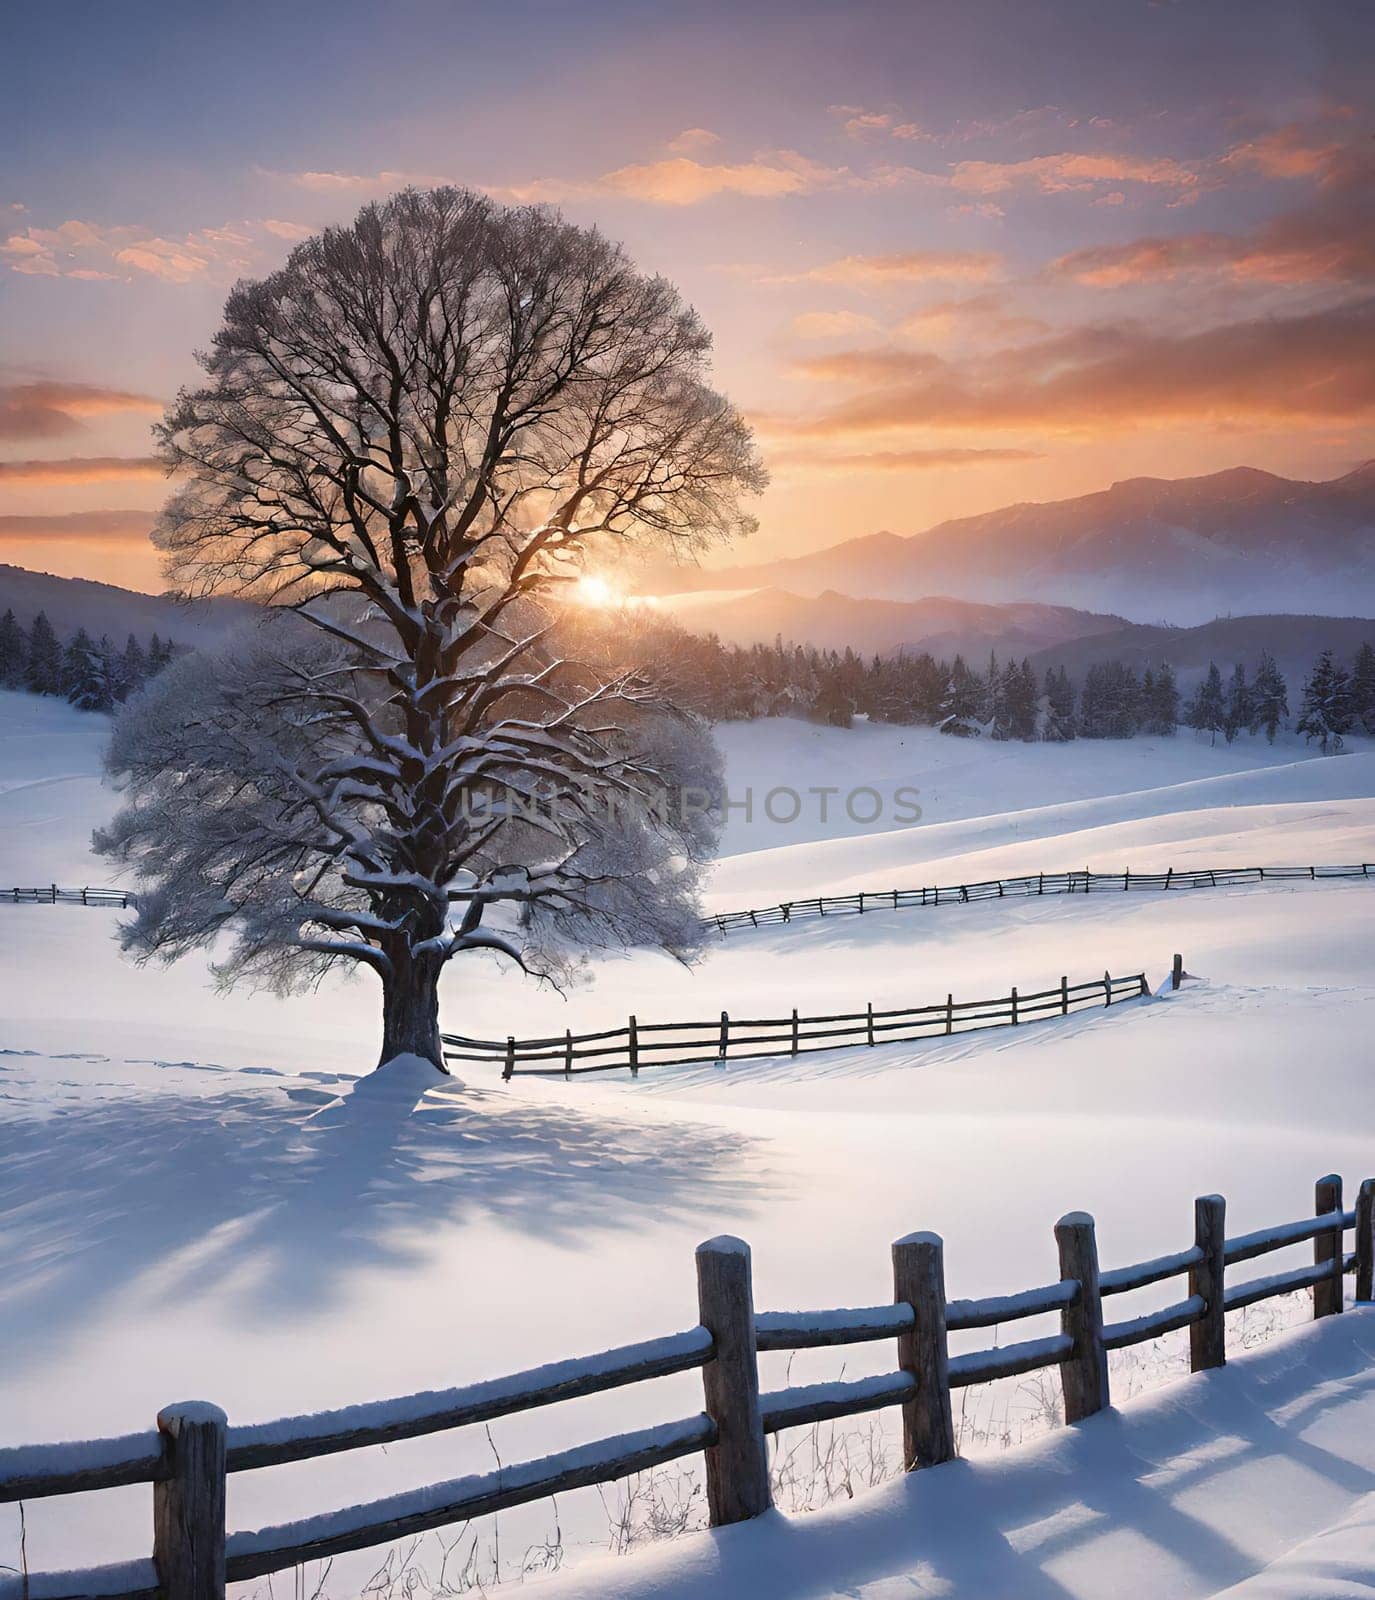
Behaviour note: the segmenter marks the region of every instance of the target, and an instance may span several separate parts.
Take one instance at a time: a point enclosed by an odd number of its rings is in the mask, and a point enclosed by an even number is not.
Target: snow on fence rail
[[[1363,1181],[1354,1210],[1343,1210],[1341,1178],[1329,1175],[1316,1182],[1314,1216],[1228,1239],[1222,1196],[1195,1200],[1193,1242],[1179,1252],[1101,1272],[1093,1218],[1073,1212],[1055,1224],[1060,1279],[1042,1287],[974,1300],[946,1300],[942,1239],[932,1233],[912,1233],[892,1245],[894,1302],[869,1308],[755,1313],[749,1246],[729,1236],[706,1241],[695,1252],[700,1324],[684,1332],[468,1386],[257,1425],[231,1426],[217,1406],[196,1403],[167,1407],[149,1432],[115,1439],[0,1449],[0,1503],[150,1481],[154,1497],[153,1558],[83,1571],[18,1576],[0,1582],[0,1600],[73,1600],[77,1595],[129,1600],[221,1600],[226,1584],[405,1537],[703,1452],[712,1526],[747,1520],[771,1506],[766,1437],[777,1430],[901,1405],[905,1469],[931,1468],[957,1455],[950,1394],[955,1389],[1044,1368],[1058,1368],[1067,1423],[1080,1421],[1110,1404],[1107,1352],[1188,1327],[1193,1371],[1224,1365],[1226,1313],[1298,1289],[1311,1289],[1315,1318],[1342,1311],[1344,1274],[1354,1273],[1356,1301],[1373,1299],[1375,1179]],[[446,1430],[696,1368],[703,1372],[703,1410],[679,1421],[599,1440],[542,1458],[272,1527],[225,1535],[226,1475]],[[760,1393],[757,1353],[892,1339],[896,1366],[890,1374]],[[949,1332],[986,1328],[1050,1313],[1061,1318],[1057,1334],[950,1355]],[[1106,1322],[1104,1300],[1177,1277],[1187,1278],[1184,1298],[1144,1315]],[[1311,1239],[1313,1264],[1228,1284],[1228,1268]]]
[[[563,1076],[628,1068],[634,1078],[642,1065],[693,1065],[772,1055],[790,1055],[857,1044],[871,1046],[1021,1023],[1146,996],[1150,990],[1144,973],[1115,978],[1105,971],[1102,977],[1070,985],[1064,976],[1056,988],[1022,994],[1014,985],[1009,995],[984,1000],[956,1001],[950,993],[941,1004],[878,1011],[870,1003],[863,1012],[802,1017],[795,1007],[787,1017],[741,1020],[722,1010],[719,1020],[657,1023],[640,1022],[633,1014],[625,1026],[590,1033],[523,1039],[490,1040],[442,1034],[445,1059],[474,1062],[501,1061],[503,1080],[518,1074]]]
[[[114,888],[61,888],[54,884],[40,887],[0,889],[0,903],[17,904],[44,904],[75,903],[91,906],[110,906],[118,908],[129,908],[137,905],[137,897],[131,892]]]
[[[703,925],[714,928],[724,936],[730,929],[792,922],[819,916],[857,914],[875,911],[944,905],[1010,897],[1116,891],[1212,888],[1281,881],[1372,877],[1372,863],[1341,865],[1170,870],[1162,873],[1071,871],[912,889],[872,890],[784,902],[768,907],[718,913],[702,919]]]

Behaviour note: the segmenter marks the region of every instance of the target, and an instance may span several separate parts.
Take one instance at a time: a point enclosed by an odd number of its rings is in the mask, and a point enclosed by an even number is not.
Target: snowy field
[[[0,907],[0,1443],[141,1430],[169,1400],[209,1398],[240,1423],[457,1383],[690,1326],[696,1319],[692,1247],[725,1230],[751,1241],[760,1307],[859,1305],[889,1298],[888,1242],[919,1227],[945,1236],[950,1294],[974,1297],[1054,1278],[1053,1220],[1074,1207],[1093,1211],[1107,1267],[1187,1244],[1195,1193],[1224,1192],[1233,1232],[1305,1214],[1318,1173],[1342,1172],[1350,1189],[1375,1170],[1373,887],[1359,882],[941,907],[730,936],[691,971],[648,955],[599,962],[568,996],[538,990],[480,957],[446,979],[444,1026],[485,1037],[676,1017],[915,1004],[1144,969],[1158,988],[1177,949],[1198,981],[1173,994],[1018,1030],[768,1062],[503,1086],[483,1067],[424,1096],[351,1092],[376,1057],[376,996],[366,978],[294,999],[214,992],[204,963],[132,968],[110,940],[118,913],[74,907]],[[624,1503],[591,1490],[500,1519],[502,1577],[557,1537],[568,1573],[542,1580],[552,1596],[633,1595],[1174,1595],[1323,1593],[1306,1578],[1328,1558],[1375,1566],[1369,1351],[1375,1331],[1365,1314],[1263,1348],[1232,1368],[992,1459],[999,1446],[1043,1431],[1046,1395],[1029,1383],[975,1396],[960,1423],[972,1461],[807,1518],[705,1536],[580,1573]],[[723,729],[732,796],[756,795],[754,816],[732,815],[710,898],[719,907],[1024,872],[1375,860],[1375,752],[1315,760],[1299,745],[1146,740],[1060,747],[970,744],[910,728],[825,729],[783,721]],[[693,1373],[492,1425],[230,1479],[230,1526],[275,1522],[699,1410],[701,1381]],[[0,695],[0,884],[108,882],[86,839],[115,803],[98,779],[101,722],[47,701]],[[27,1559],[32,1570],[147,1555],[150,1494],[133,1488],[27,1506]],[[761,814],[769,790],[831,785],[920,789],[920,825],[861,827],[836,807],[783,826]],[[792,1382],[886,1370],[892,1350],[867,1346],[794,1357]],[[1179,1371],[1183,1334],[1161,1341],[1154,1371],[1119,1372],[1119,1395]],[[356,1595],[386,1552],[336,1562],[323,1593]],[[0,1507],[0,1563],[18,1563],[19,1515]],[[492,1577],[491,1526],[464,1535],[480,1568]],[[434,1585],[443,1550],[433,1534],[415,1557]],[[1128,1316],[1174,1297],[1168,1284],[1133,1297]],[[967,1560],[950,1543],[957,1515],[975,1530]],[[784,1384],[787,1357],[764,1357],[764,1386]]]

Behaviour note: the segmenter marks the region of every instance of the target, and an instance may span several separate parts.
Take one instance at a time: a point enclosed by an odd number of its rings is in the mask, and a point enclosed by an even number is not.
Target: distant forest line
[[[1045,742],[1172,735],[1182,726],[1230,742],[1243,732],[1273,739],[1290,728],[1327,751],[1340,750],[1351,732],[1375,735],[1375,646],[1364,642],[1349,659],[1323,649],[1300,684],[1291,684],[1266,649],[1252,669],[1237,661],[1226,674],[1214,661],[1193,691],[1184,695],[1168,662],[1138,672],[1132,664],[1114,659],[1091,664],[1076,681],[1063,666],[1038,673],[1028,658],[972,666],[959,654],[946,661],[924,651],[866,656],[777,640],[771,645],[727,645],[644,610],[567,617],[560,631],[570,651],[609,655],[669,686],[672,698],[710,720],[733,721],[790,715],[846,728],[858,717],[899,725],[926,725],[954,737]],[[153,634],[144,642],[131,633],[121,647],[82,628],[63,640],[40,611],[27,629],[8,610],[0,619],[0,687],[65,699],[79,709],[111,713],[186,648]]]
[[[131,632],[122,646],[115,645],[106,635],[93,640],[83,626],[63,640],[41,610],[28,628],[19,623],[12,609],[0,616],[0,687],[64,699],[81,710],[109,713],[139,690],[184,648],[153,633],[143,642]]]
[[[1184,695],[1168,662],[1140,671],[1121,659],[1093,663],[1075,680],[1063,666],[1038,672],[1027,658],[971,666],[960,654],[947,661],[924,651],[869,656],[776,640],[773,645],[724,645],[714,635],[690,634],[675,624],[644,614],[620,613],[621,647],[629,657],[676,684],[682,699],[716,721],[790,715],[845,728],[859,715],[875,722],[932,726],[951,736],[1047,742],[1173,734],[1181,725],[1229,742],[1244,732],[1274,738],[1290,728],[1332,752],[1353,732],[1375,734],[1375,646],[1365,642],[1348,658],[1324,649],[1300,682],[1289,682],[1267,649],[1253,663],[1211,664],[1198,686]]]

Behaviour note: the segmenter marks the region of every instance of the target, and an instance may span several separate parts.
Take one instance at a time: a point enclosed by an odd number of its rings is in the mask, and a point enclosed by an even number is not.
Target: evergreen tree
[[[1367,642],[1361,645],[1356,655],[1351,680],[1354,720],[1366,734],[1375,734],[1375,648]]]
[[[1215,662],[1210,662],[1207,675],[1191,697],[1184,715],[1185,724],[1199,732],[1206,731],[1211,734],[1210,743],[1216,744],[1216,734],[1224,728],[1226,713],[1226,698],[1220,672]]]
[[[58,639],[45,613],[40,611],[34,620],[29,634],[28,651],[24,684],[31,692],[46,695],[61,695],[63,691],[63,655]]]
[[[1229,684],[1224,719],[1224,731],[1227,743],[1231,743],[1239,732],[1250,728],[1254,718],[1254,697],[1251,684],[1247,680],[1244,665],[1236,662]]]
[[[84,674],[87,656],[94,648],[84,627],[80,627],[68,642],[63,653],[62,693],[71,700],[73,690]]]
[[[24,631],[17,621],[12,609],[7,609],[0,621],[0,688],[19,689],[25,684],[28,660],[28,641]]]
[[[957,654],[950,670],[942,703],[939,727],[942,733],[958,737],[978,737],[981,731],[985,693],[985,686],[979,676],[968,667],[961,655]]]
[[[109,660],[81,628],[69,643],[64,657],[64,675],[67,699],[80,710],[108,713],[113,711],[116,701]]]
[[[1016,670],[1015,666],[1000,667],[995,656],[991,654],[987,676],[985,681],[986,697],[983,719],[988,726],[989,736],[996,740],[1004,741],[1012,737],[1010,697],[1013,687],[1012,680]]]
[[[1008,732],[1007,736],[1024,742],[1034,740],[1036,736],[1038,705],[1037,679],[1028,659],[1024,659],[1020,666],[1011,663],[1006,670],[1003,693]]]
[[[118,699],[122,701],[137,693],[143,686],[148,676],[148,665],[145,653],[135,636],[131,632],[118,662],[116,686]]]
[[[1141,686],[1133,670],[1118,659],[1093,664],[1086,674],[1081,700],[1079,732],[1088,738],[1130,738],[1136,734],[1140,720]]]
[[[1172,737],[1177,729],[1179,717],[1179,693],[1173,669],[1168,662],[1162,662],[1155,670],[1148,669],[1143,679],[1141,701],[1141,729],[1147,734],[1160,737]]]
[[[1335,663],[1330,650],[1324,650],[1304,686],[1303,702],[1296,728],[1309,740],[1318,739],[1323,753],[1342,750],[1343,735],[1350,730],[1353,720],[1351,680],[1349,674]]]
[[[1046,708],[1044,730],[1044,738],[1051,742],[1068,742],[1078,736],[1075,707],[1076,696],[1074,687],[1065,668],[1052,668],[1047,669],[1045,684]]]
[[[1268,651],[1263,650],[1252,685],[1252,718],[1249,730],[1254,734],[1264,729],[1269,743],[1273,744],[1278,730],[1284,723],[1289,714],[1286,682],[1275,661]]]

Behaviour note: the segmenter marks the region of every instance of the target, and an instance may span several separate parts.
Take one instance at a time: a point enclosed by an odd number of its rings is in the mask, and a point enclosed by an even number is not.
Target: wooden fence
[[[1150,992],[1144,972],[1117,978],[1105,972],[1102,977],[1071,985],[1065,977],[1052,989],[1023,993],[1014,986],[1009,995],[987,1000],[957,1001],[949,993],[943,1003],[881,1011],[868,1004],[864,1012],[803,1017],[794,1008],[786,1018],[740,1019],[724,1011],[710,1021],[647,1023],[630,1016],[625,1026],[596,1032],[523,1039],[490,1040],[443,1034],[445,1060],[502,1063],[503,1080],[518,1074],[563,1076],[628,1068],[634,1078],[643,1065],[693,1065],[772,1055],[791,1055],[846,1046],[900,1042],[1023,1023],[1146,996]],[[1181,960],[1176,956],[1176,989]]]
[[[0,903],[21,904],[46,904],[73,903],[91,906],[106,906],[120,908],[128,908],[137,905],[137,898],[132,892],[113,888],[61,888],[54,884],[40,887],[0,889]]]
[[[153,1559],[76,1572],[23,1575],[0,1583],[0,1600],[153,1600],[220,1600],[226,1584],[392,1541],[704,1452],[710,1522],[715,1526],[747,1520],[771,1506],[766,1437],[784,1429],[901,1405],[905,1468],[931,1468],[956,1456],[950,1394],[956,1389],[1041,1369],[1058,1368],[1067,1423],[1082,1420],[1110,1404],[1107,1353],[1188,1327],[1193,1371],[1222,1366],[1226,1313],[1293,1290],[1310,1289],[1315,1318],[1342,1311],[1344,1275],[1354,1272],[1356,1300],[1372,1300],[1374,1179],[1362,1183],[1355,1209],[1343,1211],[1341,1179],[1329,1175],[1316,1184],[1314,1216],[1227,1239],[1224,1200],[1213,1194],[1195,1200],[1193,1242],[1170,1255],[1100,1271],[1094,1220],[1072,1212],[1055,1225],[1060,1277],[1045,1286],[974,1300],[946,1300],[943,1241],[931,1232],[910,1234],[892,1245],[893,1302],[868,1308],[755,1313],[749,1247],[734,1237],[709,1240],[696,1251],[699,1324],[683,1332],[469,1386],[256,1425],[231,1426],[215,1405],[183,1404],[160,1412],[156,1429],[120,1439],[0,1449],[0,1503],[151,1482],[154,1501]],[[255,1531],[225,1532],[226,1475],[457,1428],[694,1368],[703,1371],[703,1409],[678,1421],[594,1442],[539,1459]],[[756,1353],[893,1340],[896,1366],[886,1375],[760,1392]],[[949,1333],[991,1328],[1052,1312],[1061,1319],[1058,1333],[951,1355]],[[1105,1322],[1106,1299],[1175,1278],[1187,1279],[1182,1299],[1144,1315]],[[1311,1239],[1313,1264],[1228,1284],[1230,1267]]]
[[[917,907],[931,907],[1001,898],[1114,891],[1195,889],[1237,886],[1271,882],[1372,877],[1372,863],[1345,865],[1168,870],[1163,873],[1069,871],[912,889],[872,890],[784,902],[768,907],[722,912],[702,919],[703,925],[724,934],[732,929],[793,922],[820,916],[853,914]]]

